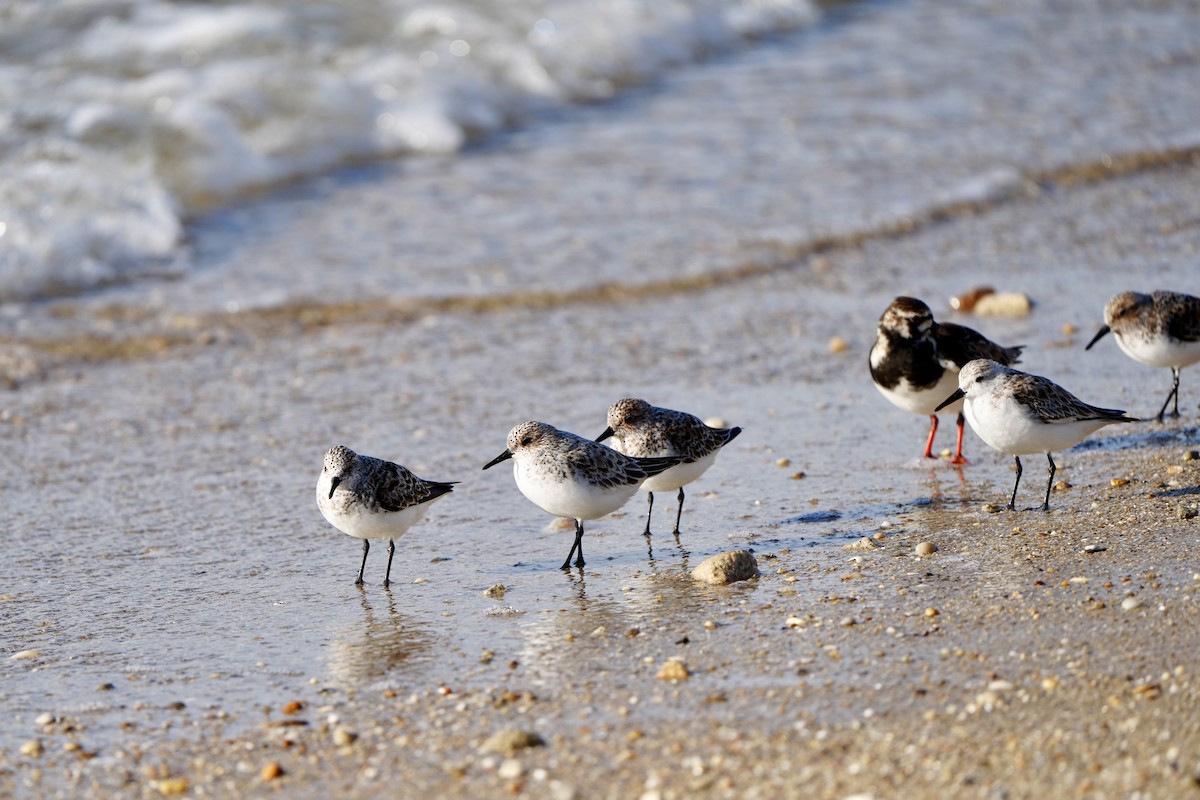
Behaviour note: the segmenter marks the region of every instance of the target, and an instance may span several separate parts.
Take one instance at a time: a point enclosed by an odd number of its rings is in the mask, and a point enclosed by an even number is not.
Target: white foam
[[[449,153],[556,104],[606,98],[622,87],[754,37],[807,24],[817,16],[809,0],[562,0],[421,3],[408,0],[353,0],[334,6],[310,0],[285,4],[192,5],[158,0],[76,0],[70,4],[20,0],[7,4],[0,45],[9,60],[0,76],[0,298],[27,298],[87,288],[161,269],[178,251],[184,216],[259,188],[327,170],[353,159],[386,157],[418,152]]]

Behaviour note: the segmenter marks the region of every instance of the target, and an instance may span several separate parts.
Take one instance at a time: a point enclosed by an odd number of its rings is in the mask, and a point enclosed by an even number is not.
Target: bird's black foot
[[[355,581],[355,585],[360,587],[364,585],[364,580],[360,577]]]

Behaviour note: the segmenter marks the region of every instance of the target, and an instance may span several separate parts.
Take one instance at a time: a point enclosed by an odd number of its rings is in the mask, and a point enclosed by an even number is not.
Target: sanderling
[[[740,434],[741,428],[712,428],[692,414],[653,406],[641,399],[628,398],[611,405],[607,415],[607,427],[595,441],[600,442],[613,436],[618,451],[630,456],[641,457],[679,456],[683,459],[681,463],[645,480],[640,488],[648,492],[649,508],[644,535],[650,536],[650,523],[655,491],[668,491],[678,489],[678,509],[673,534],[678,536],[684,496],[683,487],[697,479],[713,464],[720,449]]]
[[[934,410],[938,410],[964,398],[964,412],[972,428],[987,444],[1001,453],[1012,454],[1016,460],[1016,479],[1008,508],[1015,511],[1015,496],[1022,472],[1020,454],[1046,453],[1049,464],[1049,478],[1042,510],[1047,510],[1056,467],[1050,452],[1072,447],[1103,426],[1112,423],[1141,421],[1124,415],[1125,411],[1100,408],[1084,403],[1069,392],[1046,378],[1022,372],[987,359],[977,359],[966,364],[959,373],[959,387]]]
[[[1168,405],[1174,400],[1172,416],[1179,417],[1178,396],[1180,369],[1200,361],[1200,298],[1177,292],[1157,291],[1148,295],[1130,291],[1115,294],[1107,303],[1104,310],[1105,323],[1085,348],[1089,349],[1107,333],[1113,333],[1121,350],[1130,357],[1150,366],[1172,368],[1173,387],[1156,417],[1161,424]]]
[[[934,458],[932,451],[938,420],[935,410],[940,402],[958,386],[958,374],[962,366],[973,359],[986,358],[1008,365],[1018,362],[1023,346],[1001,347],[970,328],[952,323],[937,323],[926,303],[918,299],[902,296],[894,299],[879,320],[876,340],[869,353],[870,374],[876,386],[889,401],[903,410],[930,416],[931,426],[924,454],[924,458]],[[964,423],[962,404],[958,402],[947,410],[957,411],[957,442],[952,464],[967,463],[962,454]]]
[[[370,538],[389,538],[388,561],[384,586],[390,585],[390,570],[395,549],[394,540],[405,534],[411,526],[422,518],[433,501],[452,491],[453,482],[430,481],[417,477],[405,467],[385,460],[357,454],[346,446],[333,446],[325,455],[323,467],[316,486],[317,505],[327,521],[343,533],[363,539],[363,557],[356,585],[362,585]]]
[[[620,508],[634,495],[643,481],[680,463],[680,457],[637,458],[624,455],[611,448],[541,422],[530,421],[516,425],[508,435],[506,450],[484,466],[485,470],[509,458],[514,460],[514,476],[518,487],[524,496],[551,515],[575,519],[575,540],[561,569],[570,570],[572,555],[579,551],[575,566],[584,567],[582,548],[583,520],[599,518]]]

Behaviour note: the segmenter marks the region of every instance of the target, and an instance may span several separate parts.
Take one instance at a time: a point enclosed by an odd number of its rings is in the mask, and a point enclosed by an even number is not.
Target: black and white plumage
[[[649,508],[644,535],[650,536],[650,523],[655,491],[669,491],[678,489],[678,508],[673,534],[679,536],[679,526],[685,494],[683,487],[699,478],[714,462],[719,450],[739,435],[742,428],[712,428],[692,414],[654,406],[642,399],[625,398],[612,405],[607,414],[607,427],[595,441],[600,442],[612,437],[617,450],[627,455],[638,457],[678,456],[682,459],[680,463],[644,481],[640,487],[648,493]]]
[[[484,466],[484,470],[510,458],[514,461],[514,477],[519,489],[526,498],[550,514],[575,520],[575,540],[561,569],[570,569],[572,555],[578,553],[575,566],[584,567],[582,548],[583,520],[600,518],[620,508],[634,495],[645,480],[681,462],[679,457],[653,458],[633,458],[606,446],[541,422],[529,421],[515,426],[508,435],[507,449]]]
[[[357,454],[348,447],[337,445],[327,451],[316,488],[317,505],[325,519],[343,533],[363,540],[363,558],[356,584],[362,585],[370,538],[389,538],[387,570],[384,585],[390,585],[390,571],[395,548],[394,540],[404,535],[412,525],[421,520],[432,503],[451,491],[455,482],[430,481],[417,476],[401,465],[377,458]]]
[[[1107,303],[1104,310],[1105,323],[1086,346],[1088,350],[1111,331],[1122,351],[1132,359],[1151,366],[1172,368],[1173,386],[1157,416],[1158,422],[1162,422],[1168,406],[1174,400],[1171,416],[1179,417],[1178,400],[1180,372],[1183,367],[1200,362],[1200,298],[1178,292],[1156,291],[1148,295],[1126,290],[1115,295]]]
[[[1015,511],[1015,498],[1022,471],[1019,455],[1045,452],[1049,463],[1049,477],[1042,509],[1046,511],[1056,469],[1051,452],[1072,447],[1097,430],[1109,424],[1141,421],[1127,416],[1124,411],[1097,407],[1084,402],[1049,379],[1015,370],[990,360],[980,359],[967,363],[959,373],[959,387],[938,408],[963,400],[965,415],[973,430],[991,447],[1002,453],[1015,455],[1017,472],[1009,507]]]
[[[875,386],[894,405],[904,410],[930,416],[931,426],[924,454],[924,458],[934,458],[932,449],[938,426],[937,409],[940,402],[958,386],[958,374],[963,365],[974,359],[985,358],[1007,365],[1018,363],[1023,346],[1006,347],[996,344],[971,328],[957,324],[936,322],[929,307],[919,299],[901,296],[894,299],[879,320],[876,339],[869,354],[870,372]],[[961,404],[953,404],[945,410],[958,412],[957,421],[958,434],[953,464],[967,463],[962,454],[964,419]]]

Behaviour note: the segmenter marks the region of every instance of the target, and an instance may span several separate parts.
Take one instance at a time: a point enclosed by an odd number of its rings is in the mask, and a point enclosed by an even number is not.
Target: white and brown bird
[[[1181,368],[1200,362],[1200,298],[1179,292],[1157,291],[1147,294],[1125,290],[1113,296],[1104,308],[1105,323],[1084,349],[1088,350],[1111,331],[1120,349],[1132,359],[1151,366],[1172,368],[1173,386],[1157,416],[1157,422],[1162,422],[1168,406],[1175,400],[1170,416],[1179,417],[1178,397]]]
[[[996,344],[971,328],[957,324],[936,322],[929,307],[919,299],[901,296],[894,299],[879,320],[876,339],[869,354],[870,373],[876,387],[894,405],[904,410],[931,417],[931,425],[924,453],[924,458],[934,458],[932,450],[938,424],[939,403],[957,388],[959,370],[972,359],[986,358],[1004,365],[1018,363],[1023,346],[1006,347]],[[962,454],[965,420],[960,402],[949,405],[945,410],[957,413],[957,442],[952,464],[967,463]]]
[[[1022,372],[986,359],[977,359],[966,364],[959,373],[959,386],[936,409],[963,401],[965,415],[973,430],[991,447],[1002,453],[1015,455],[1016,477],[1008,508],[1015,511],[1015,498],[1022,472],[1019,455],[1045,453],[1049,463],[1049,476],[1042,510],[1047,510],[1056,467],[1050,452],[1070,448],[1097,430],[1109,424],[1141,421],[1127,416],[1124,411],[1097,407],[1083,402],[1068,391],[1046,378]]]
[[[641,457],[677,456],[683,459],[680,463],[644,481],[640,488],[648,493],[649,508],[644,535],[650,536],[650,525],[655,491],[677,491],[678,508],[673,533],[677,537],[685,494],[683,487],[699,478],[714,462],[719,451],[742,432],[740,427],[712,428],[692,414],[654,406],[642,399],[626,398],[612,404],[607,415],[607,427],[595,441],[600,442],[612,437],[618,451],[630,456]]]
[[[680,457],[638,458],[627,456],[609,447],[541,422],[527,421],[514,427],[507,436],[507,449],[483,466],[484,470],[512,458],[514,478],[519,489],[524,496],[547,513],[575,520],[575,540],[561,569],[570,570],[572,556],[577,554],[575,567],[584,567],[582,541],[584,520],[596,519],[619,509],[635,494],[643,481],[679,463]]]
[[[421,520],[432,503],[451,491],[455,482],[431,481],[418,477],[401,465],[377,458],[357,454],[348,447],[337,445],[327,451],[316,488],[316,501],[321,513],[330,524],[344,533],[363,540],[363,558],[356,584],[362,585],[370,538],[385,538],[389,540],[387,565],[384,586],[390,585],[390,571],[395,549],[394,540],[404,535],[412,525]]]

